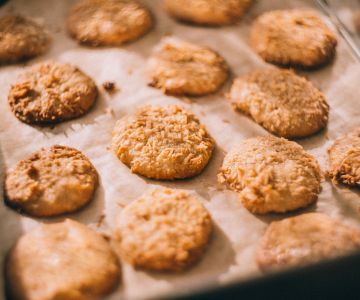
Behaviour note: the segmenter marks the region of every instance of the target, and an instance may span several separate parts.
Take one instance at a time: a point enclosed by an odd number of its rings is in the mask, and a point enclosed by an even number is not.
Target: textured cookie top
[[[139,108],[135,114],[122,119],[117,122],[113,131],[112,148],[120,160],[131,168],[132,172],[151,178],[160,179],[168,179],[185,178],[193,176],[201,172],[208,162],[211,156],[214,146],[214,142],[207,132],[205,128],[199,121],[195,115],[176,105],[162,106],[146,106]]]
[[[117,258],[106,240],[101,235],[77,222],[68,219],[60,223],[43,225],[21,237],[12,249],[6,263],[6,283],[11,299],[46,300],[65,299],[79,300],[88,299],[96,299],[112,290],[119,280],[120,274],[120,268]]]
[[[291,71],[287,70],[283,70],[273,69],[259,70],[243,76],[236,78],[229,93],[228,97],[233,107],[249,115],[258,123],[271,132],[279,136],[290,138],[303,137],[313,134],[326,126],[328,120],[329,106],[323,93],[318,90],[311,82],[302,77],[298,76]]]
[[[14,168],[10,169],[7,173],[5,184],[5,190],[6,200],[9,205],[34,216],[52,216],[74,211],[84,206],[91,198],[98,183],[98,178],[96,170],[86,156],[77,150],[66,146],[55,145],[50,148],[43,148],[17,163]]]
[[[229,67],[222,57],[211,49],[186,42],[179,39],[170,37],[163,39],[159,46],[155,50],[147,65],[148,72],[151,79],[150,85],[163,90],[165,93],[181,95],[186,95],[199,96],[214,92],[224,83],[228,76]]]
[[[284,65],[300,66],[306,68],[316,67],[326,63],[334,57],[337,41],[336,36],[321,19],[316,12],[309,10],[294,9],[292,10],[276,10],[264,13],[256,19],[251,30],[250,38],[252,46],[265,61],[277,64]]]
[[[333,219],[326,215],[319,213],[308,213],[297,216],[284,219],[284,220],[272,222],[268,228],[259,246],[256,256],[259,267],[264,271],[270,271],[286,267],[301,265],[318,261],[326,258],[330,258],[345,254],[360,248],[360,231],[356,229],[344,224],[337,220]]]
[[[306,152],[300,145],[282,138],[269,136],[265,137],[257,137],[244,140],[227,154],[218,175],[219,182],[224,183],[231,189],[237,192],[241,201],[245,207],[254,213],[284,212],[294,210],[308,205],[316,201],[320,188],[320,180],[321,178],[319,165],[314,157]]]
[[[212,222],[209,214],[196,196],[184,191],[157,188],[145,194],[140,198],[127,206],[121,213],[118,218],[115,233],[119,242],[119,246],[122,257],[132,265],[152,270],[165,271],[180,271],[187,267],[199,259],[208,243],[210,234],[212,230]]]

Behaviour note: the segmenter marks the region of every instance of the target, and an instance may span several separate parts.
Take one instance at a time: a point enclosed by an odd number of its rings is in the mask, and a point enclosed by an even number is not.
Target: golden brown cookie
[[[58,300],[63,299],[74,300],[97,299],[111,291],[118,283],[120,276],[120,268],[118,260],[107,241],[99,234],[78,222],[67,219],[63,222],[59,223],[42,225],[34,230],[20,237],[8,255],[6,263],[6,286],[9,299],[20,300]]]
[[[155,50],[147,65],[148,72],[151,79],[150,85],[162,90],[168,94],[196,96],[205,95],[217,91],[228,78],[229,69],[227,64],[222,57],[211,49],[186,42],[176,38],[165,38]]]
[[[76,67],[70,64],[49,62],[38,64],[21,74],[17,82],[12,85],[9,93],[8,100],[11,109],[17,118],[25,123],[46,125],[53,124],[78,117],[83,115],[90,110],[96,99],[97,95],[97,88],[93,80]]]
[[[70,11],[67,20],[67,26],[69,34],[81,43],[93,46],[117,46],[130,41],[135,40],[147,33],[152,28],[152,17],[147,9],[134,0],[81,0],[73,6]]]
[[[23,16],[17,15],[8,15],[0,18],[0,64],[17,62],[43,54],[49,48],[51,39],[45,28],[33,20]]]
[[[271,136],[257,137],[244,140],[227,154],[218,175],[218,181],[225,184],[231,189],[237,192],[240,200],[245,207],[253,213],[264,214],[273,212],[282,213],[305,207],[316,201],[320,190],[320,183],[321,177],[319,165],[315,158],[309,154],[298,144],[284,139]]]
[[[336,36],[321,19],[317,13],[310,10],[296,9],[290,10],[276,10],[264,13],[257,18],[252,27],[250,36],[251,44],[255,51],[266,61],[272,63],[281,65],[308,68],[318,67],[329,62],[334,57],[337,43]]]
[[[55,145],[50,148],[43,148],[17,163],[14,167],[8,171],[5,181],[5,190],[6,202],[11,206],[30,215],[40,217],[46,217],[59,215],[75,211],[83,207],[91,200],[98,183],[98,176],[96,170],[86,156],[77,150],[66,146]]]
[[[305,137],[313,134],[324,128],[328,121],[329,106],[323,93],[313,86],[311,82],[302,77],[298,76],[292,71],[272,68],[272,69],[258,70],[246,75],[236,78],[232,86],[228,97],[234,109],[238,110],[250,116],[259,124],[269,131],[279,136],[289,138],[294,138]]]
[[[272,271],[283,268],[311,263],[324,259],[343,255],[360,248],[360,231],[326,215],[319,213],[307,213],[301,215],[284,219],[284,220],[272,222],[268,228],[260,244],[256,254],[257,263],[263,271]]]
[[[183,270],[199,260],[208,244],[212,228],[212,222],[209,213],[196,196],[187,192],[178,190],[160,188],[156,188],[151,191],[146,193],[141,197],[124,208],[117,220],[115,231],[115,235],[119,243],[119,248],[122,258],[134,266],[146,269],[160,271],[179,271]]]
[[[139,108],[135,114],[124,118],[118,121],[113,131],[112,148],[119,159],[130,168],[133,173],[139,174],[149,178],[169,180],[192,177],[200,173],[207,164],[212,154],[214,146],[214,142],[198,119],[195,115],[176,105],[170,105],[168,106],[146,106]]]

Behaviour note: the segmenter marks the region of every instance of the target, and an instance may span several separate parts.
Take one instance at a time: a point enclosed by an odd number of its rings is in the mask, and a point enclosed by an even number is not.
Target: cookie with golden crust
[[[26,213],[32,216],[41,217],[57,216],[66,213],[73,212],[83,207],[91,200],[98,183],[98,176],[96,170],[87,157],[77,150],[66,146],[55,145],[49,148],[43,148],[20,161],[11,169],[7,173],[4,186],[5,190],[6,201],[8,205]]]
[[[269,131],[279,136],[289,138],[294,138],[305,137],[313,134],[324,128],[328,123],[329,106],[323,93],[316,88],[311,82],[289,70],[273,69],[258,70],[235,79],[228,95],[229,100],[234,108],[250,116],[259,124]]]
[[[135,0],[81,0],[73,6],[70,11],[67,20],[67,28],[70,35],[81,43],[92,46],[118,46],[124,43],[138,39],[145,34],[151,29],[153,22],[149,11]]]
[[[11,109],[17,118],[25,123],[43,125],[55,124],[67,120],[76,118],[83,115],[91,109],[97,97],[97,88],[93,80],[75,66],[64,63],[47,62],[38,64],[21,74],[17,82],[11,86],[8,97],[8,101]]]
[[[209,213],[196,196],[185,191],[161,188],[157,188],[146,193],[141,197],[127,206],[118,217],[115,230],[115,235],[119,243],[119,248],[122,258],[135,267],[159,271],[181,271],[188,267],[199,260],[209,242],[210,235],[212,231],[212,222]]]
[[[16,300],[24,299],[31,300],[48,300],[69,299],[74,300],[97,299],[111,291],[118,283],[120,276],[120,267],[117,257],[106,240],[99,234],[78,222],[68,219],[60,223],[42,225],[34,230],[20,237],[8,255],[6,263],[6,283],[8,298]]]
[[[149,84],[152,86],[162,90],[168,94],[180,95],[197,96],[205,95],[216,91],[221,87],[228,77],[229,71],[229,67],[223,58],[211,49],[186,42],[177,38],[170,37],[164,39],[156,49],[147,64],[147,70],[151,80]]]
[[[256,254],[256,259],[259,266],[262,270],[266,272],[288,267],[302,265],[316,262],[323,259],[327,259],[347,254],[360,248],[360,231],[345,224],[324,214],[318,213],[308,213],[293,217],[279,221],[275,221],[271,223],[261,241]]]
[[[267,12],[259,16],[255,21],[252,27],[250,35],[250,42],[255,51],[266,61],[272,63],[281,65],[308,68],[314,68],[325,64],[332,60],[336,51],[337,39],[335,35],[314,11],[301,9],[293,9],[291,10],[276,10]]]
[[[320,185],[321,177],[319,165],[315,158],[304,150],[301,146],[294,142],[289,141],[285,139],[271,136],[250,138],[242,141],[239,145],[235,147],[225,156],[223,164],[218,175],[218,181],[225,184],[231,189],[237,192],[240,200],[245,207],[253,213],[264,214],[273,212],[282,213],[308,206],[316,201],[320,190]]]
[[[127,116],[117,122],[113,131],[112,146],[113,150],[119,159],[130,168],[132,172],[150,178],[168,180],[192,177],[200,173],[207,164],[212,154],[214,146],[214,141],[207,132],[205,128],[194,114],[176,105],[171,105],[167,106],[146,106],[139,108],[135,114]]]

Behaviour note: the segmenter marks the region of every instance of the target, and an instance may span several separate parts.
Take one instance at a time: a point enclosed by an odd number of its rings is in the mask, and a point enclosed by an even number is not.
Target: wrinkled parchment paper
[[[290,7],[313,7],[312,1],[257,1],[239,25],[217,28],[204,28],[176,23],[162,11],[161,0],[145,1],[156,17],[156,26],[152,32],[138,41],[123,47],[94,49],[79,46],[67,36],[64,26],[64,18],[72,0],[14,0],[0,8],[0,16],[9,12],[23,13],[38,19],[47,25],[53,37],[53,43],[50,53],[26,63],[29,65],[49,59],[76,64],[96,81],[101,92],[96,105],[85,117],[58,125],[54,129],[29,126],[18,121],[11,112],[7,103],[7,95],[10,86],[25,65],[0,66],[0,123],[1,143],[0,162],[2,179],[5,170],[27,155],[40,148],[56,144],[68,145],[84,152],[91,160],[100,174],[101,183],[91,204],[80,212],[53,219],[35,219],[20,215],[6,207],[1,198],[0,209],[0,256],[2,269],[6,253],[20,235],[43,223],[60,221],[67,217],[75,219],[101,232],[110,234],[115,216],[127,204],[131,202],[152,186],[164,186],[195,191],[202,197],[214,220],[215,230],[212,241],[202,260],[187,272],[180,274],[161,274],[135,270],[127,264],[122,264],[123,278],[119,288],[107,299],[156,297],[176,293],[177,290],[190,290],[195,286],[218,284],[261,275],[253,258],[256,246],[270,221],[284,216],[257,216],[250,213],[239,203],[234,192],[225,190],[216,183],[216,175],[225,154],[232,146],[242,139],[267,134],[265,130],[248,118],[232,110],[222,94],[229,89],[231,80],[215,95],[194,99],[190,102],[163,95],[161,91],[148,87],[144,71],[144,65],[153,48],[164,35],[171,34],[198,44],[210,46],[223,55],[231,67],[234,76],[267,65],[250,49],[248,41],[249,25],[256,15],[271,9]],[[202,174],[193,179],[167,182],[149,180],[131,173],[127,167],[121,163],[109,149],[112,129],[116,120],[135,110],[136,106],[149,103],[154,104],[179,103],[197,114],[217,143],[214,155],[208,166]],[[324,170],[326,165],[326,149],[337,136],[360,124],[359,107],[360,66],[351,55],[345,43],[340,39],[335,63],[317,71],[303,73],[326,94],[331,110],[328,129],[312,137],[297,141],[317,157]],[[360,203],[358,191],[335,187],[326,179],[317,204],[308,209],[323,212],[335,217],[339,217],[356,226],[360,225],[359,211]],[[110,96],[101,88],[102,82],[115,81],[120,91]],[[5,284],[1,281],[2,291]]]

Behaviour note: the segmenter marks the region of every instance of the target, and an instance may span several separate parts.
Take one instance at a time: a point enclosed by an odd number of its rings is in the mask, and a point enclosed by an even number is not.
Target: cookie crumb
[[[119,90],[118,89],[115,82],[111,81],[105,81],[102,85],[105,91],[110,94],[115,93],[115,92]]]

